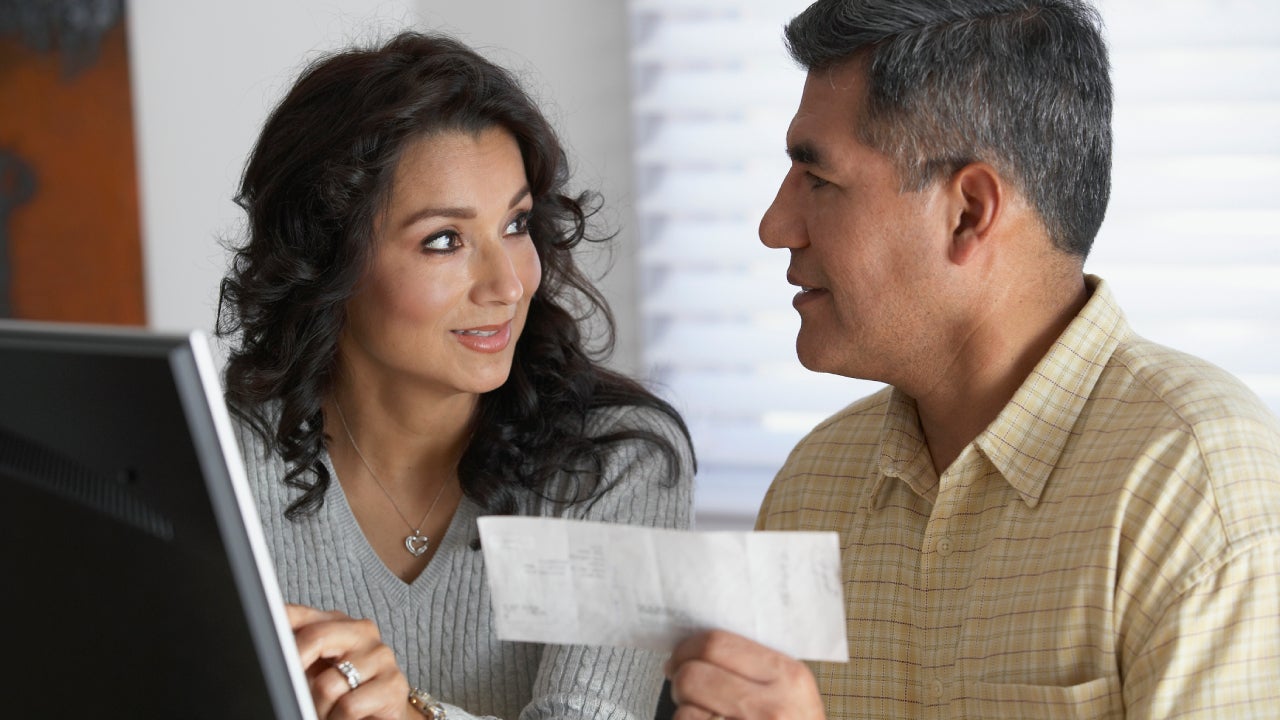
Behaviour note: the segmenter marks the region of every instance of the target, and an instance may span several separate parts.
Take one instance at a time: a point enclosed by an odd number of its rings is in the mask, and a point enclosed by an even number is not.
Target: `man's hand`
[[[722,631],[709,631],[692,636],[676,647],[666,666],[666,673],[671,682],[672,699],[678,706],[674,720],[706,720],[719,717],[746,720],[775,720],[782,718],[808,720],[821,720],[826,717],[813,675],[803,663],[738,635]]]

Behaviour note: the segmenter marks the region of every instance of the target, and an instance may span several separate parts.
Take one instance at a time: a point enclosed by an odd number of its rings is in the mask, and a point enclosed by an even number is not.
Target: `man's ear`
[[[986,244],[1006,207],[1006,189],[1003,180],[992,166],[981,162],[973,162],[962,167],[951,176],[947,186],[948,196],[951,201],[953,224],[949,257],[954,264],[961,265],[970,262]]]

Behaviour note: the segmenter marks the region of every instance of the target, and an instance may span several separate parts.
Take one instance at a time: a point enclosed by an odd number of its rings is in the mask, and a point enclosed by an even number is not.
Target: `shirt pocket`
[[[1099,720],[1125,717],[1119,677],[1108,676],[1072,686],[1056,686],[973,682],[965,685],[960,695],[953,700],[952,708],[958,710],[954,716],[971,718],[1015,717],[1027,720]]]

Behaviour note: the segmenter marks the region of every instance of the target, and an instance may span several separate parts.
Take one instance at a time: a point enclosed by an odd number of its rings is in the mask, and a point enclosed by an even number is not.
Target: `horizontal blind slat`
[[[799,320],[789,304],[796,289],[786,284],[787,253],[768,250],[758,242],[757,226],[787,168],[783,138],[804,80],[782,49],[780,27],[809,0],[631,0],[634,132],[644,360],[661,392],[686,414],[699,454],[697,517],[730,526],[748,527],[770,480],[796,441],[816,422],[880,385],[806,371],[795,358],[794,342]],[[1172,0],[1152,22],[1149,3],[1104,0],[1100,5],[1112,54],[1116,97],[1112,202],[1086,269],[1107,277],[1137,333],[1220,364],[1240,377],[1280,412],[1280,61],[1280,4],[1265,0]]]

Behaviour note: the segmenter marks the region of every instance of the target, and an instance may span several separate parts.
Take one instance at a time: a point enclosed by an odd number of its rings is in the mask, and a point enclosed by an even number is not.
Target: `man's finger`
[[[665,667],[669,678],[683,664],[692,660],[701,660],[729,671],[755,682],[768,682],[778,677],[788,665],[795,662],[789,657],[737,634],[719,630],[711,630],[694,635],[679,644],[673,652]]]

